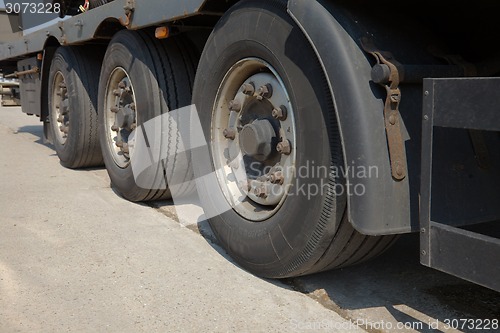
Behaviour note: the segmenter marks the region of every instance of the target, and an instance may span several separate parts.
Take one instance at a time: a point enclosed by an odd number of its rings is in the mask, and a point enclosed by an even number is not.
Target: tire
[[[101,166],[103,162],[99,141],[98,131],[97,98],[97,91],[102,53],[95,50],[91,52],[81,47],[69,46],[71,47],[60,47],[56,50],[51,64],[48,82],[49,130],[55,149],[62,165],[68,168],[79,168]]]
[[[111,129],[114,119],[106,100],[109,93],[112,89],[114,73],[121,70],[132,88],[135,110],[134,128],[143,129],[142,125],[170,111],[191,105],[192,88],[199,55],[195,52],[189,41],[181,36],[172,37],[163,41],[157,40],[152,33],[142,31],[122,31],[115,35],[109,45],[104,58],[99,86],[100,138],[104,160],[113,188],[126,199],[135,202],[168,199],[173,195],[168,187],[168,179],[174,178],[174,172],[181,183],[192,179],[192,172],[187,154],[176,154],[176,149],[180,141],[179,132],[169,130],[171,124],[162,123],[162,127],[155,132],[169,135],[166,142],[161,141],[161,149],[167,152],[166,156],[175,157],[150,166],[149,173],[152,180],[148,181],[148,185],[138,184],[138,178],[134,176],[131,160],[121,146],[120,151],[116,149],[117,140],[128,140],[132,129],[119,128],[115,137]],[[189,192],[195,185],[188,186],[177,190],[179,196],[182,191]]]
[[[338,186],[345,186],[345,180],[330,172],[320,177],[299,177],[295,174],[291,179],[291,189],[277,206],[260,206],[248,199],[226,211],[220,213],[221,202],[231,190],[225,189],[223,181],[216,186],[202,176],[215,173],[220,180],[220,168],[216,144],[212,143],[206,153],[194,153],[192,157],[199,194],[211,225],[221,245],[242,267],[259,276],[271,278],[284,278],[308,274],[358,263],[382,253],[391,245],[395,238],[391,236],[372,237],[363,235],[354,230],[347,217],[346,209],[347,195],[335,190]],[[342,147],[333,104],[323,71],[306,38],[287,14],[285,1],[242,1],[225,14],[215,28],[206,45],[200,61],[193,95],[206,141],[217,138],[217,121],[219,106],[219,95],[247,81],[235,74],[235,82],[231,82],[234,73],[244,68],[247,61],[256,61],[268,64],[250,74],[255,78],[263,71],[267,71],[282,82],[278,88],[288,93],[296,124],[294,152],[296,167],[313,165],[331,170],[341,170],[344,166]],[[323,194],[309,197],[296,190],[308,188],[324,188]],[[255,213],[268,209],[265,217],[245,211],[244,205],[253,205]],[[236,90],[236,99],[247,101],[250,110],[255,94],[249,100]],[[245,146],[246,139],[237,135],[239,144]],[[220,101],[232,99],[231,95],[222,97]],[[247,111],[243,111],[241,118],[247,117]],[[248,192],[255,191],[250,184]],[[266,114],[266,121],[273,122]]]

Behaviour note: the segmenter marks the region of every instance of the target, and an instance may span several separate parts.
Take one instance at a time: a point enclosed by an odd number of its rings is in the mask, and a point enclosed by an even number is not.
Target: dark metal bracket
[[[120,17],[119,19],[119,23],[123,26],[128,28],[131,22],[131,20],[133,13],[135,9],[135,1],[133,0],[127,0],[127,1],[124,7],[123,8],[125,12],[125,19],[124,19]]]
[[[400,80],[400,73],[401,64],[395,60],[391,53],[378,50],[374,45],[372,41],[364,37],[360,42],[365,51],[375,57],[377,64],[374,68],[383,71],[388,80],[384,81],[376,82],[385,88],[387,93],[384,109],[385,126],[386,130],[393,179],[400,180],[405,178],[407,174],[407,167],[406,156],[403,137],[401,130],[401,119],[399,111],[399,107],[401,100],[401,92],[399,88]]]

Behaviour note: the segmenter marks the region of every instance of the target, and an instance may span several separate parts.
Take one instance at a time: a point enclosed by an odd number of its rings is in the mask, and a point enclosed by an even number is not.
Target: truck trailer
[[[243,268],[261,277],[282,278],[304,275],[360,263],[385,252],[401,234],[420,233],[420,263],[500,292],[500,245],[498,223],[500,216],[500,92],[500,46],[491,39],[500,27],[495,15],[500,7],[496,1],[456,2],[451,1],[285,0],[80,0],[38,1],[34,7],[29,3],[5,0],[6,15],[37,15],[43,9],[51,21],[21,30],[0,46],[0,67],[5,77],[19,78],[22,112],[40,117],[46,140],[52,142],[63,167],[76,169],[105,165],[115,191],[129,201],[140,202],[173,198],[175,187],[185,194],[196,191],[219,243]],[[148,154],[154,140],[162,158],[148,168],[153,181],[146,187],[132,167]],[[181,119],[189,119],[189,138],[179,130]],[[166,121],[148,124],[169,115]],[[142,137],[145,144],[136,144],[137,137]],[[191,142],[201,140],[205,147]]]

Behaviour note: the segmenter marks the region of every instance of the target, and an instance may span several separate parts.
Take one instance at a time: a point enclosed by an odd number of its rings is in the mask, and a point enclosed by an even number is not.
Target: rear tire
[[[172,195],[168,187],[168,179],[172,179],[171,173],[181,170],[183,181],[192,180],[192,170],[185,153],[174,161],[174,165],[169,161],[150,166],[151,181],[147,180],[150,186],[139,184],[132,168],[131,157],[123,146],[128,144],[128,139],[135,128],[143,130],[142,125],[172,110],[191,105],[192,88],[195,71],[199,57],[195,52],[189,41],[181,36],[172,37],[163,41],[158,40],[150,33],[143,31],[122,31],[115,35],[108,47],[103,63],[99,88],[100,137],[104,160],[113,187],[126,199],[134,202],[169,199]],[[114,127],[116,118],[111,109],[117,105],[111,105],[109,94],[118,88],[117,79],[129,83],[131,92],[128,96],[120,95],[119,107],[129,107],[132,101],[134,105],[134,118],[132,127]],[[180,139],[179,134],[166,128],[159,128],[153,134],[155,141],[166,133],[169,137],[167,143],[160,148],[168,153],[162,156],[175,156],[175,150]]]
[[[97,91],[102,53],[95,50],[90,51],[81,47],[69,46],[71,47],[59,47],[55,53],[51,64],[48,82],[49,124],[50,136],[62,165],[69,168],[79,168],[99,166],[103,163],[98,134],[97,99]]]
[[[273,90],[289,96],[288,120],[293,114],[295,125],[281,121],[281,129],[288,135],[295,132],[290,156],[296,155],[295,168],[310,167],[328,171],[324,175],[291,178],[291,189],[283,203],[272,206],[258,199],[246,198],[245,202],[224,212],[217,212],[221,203],[236,186],[227,183],[233,182],[237,169],[221,182],[228,167],[217,162],[222,160],[215,142],[205,154],[193,153],[193,163],[202,205],[210,217],[209,221],[220,243],[239,264],[251,272],[264,277],[281,278],[303,275],[357,263],[377,255],[386,250],[395,241],[393,236],[372,237],[363,235],[353,229],[346,215],[347,195],[339,192],[339,188],[347,189],[344,179],[334,172],[345,169],[340,137],[332,99],[322,68],[306,38],[286,12],[286,1],[243,1],[232,8],[219,22],[206,45],[200,61],[193,97],[207,142],[220,140],[220,132],[224,127],[215,122],[224,117],[234,118],[235,111],[226,106],[230,100],[248,100],[237,90],[242,84],[250,84],[264,73],[275,82],[283,82],[278,86],[274,83]],[[268,115],[274,106],[263,106],[270,110],[258,111],[259,119],[278,124]],[[300,192],[300,188],[321,189],[322,194],[313,196]],[[215,174],[219,186],[204,180],[209,173]],[[228,141],[247,140],[226,131],[224,136],[230,133]],[[248,111],[238,111],[245,119],[253,106]],[[243,133],[241,125],[233,127]],[[253,99],[249,105],[260,105]],[[259,131],[263,131],[270,126],[265,125]],[[275,129],[277,137],[283,134]],[[276,141],[270,141],[276,150]],[[245,62],[255,62],[250,67]],[[239,70],[241,75],[232,75]],[[245,210],[243,204],[251,208]]]

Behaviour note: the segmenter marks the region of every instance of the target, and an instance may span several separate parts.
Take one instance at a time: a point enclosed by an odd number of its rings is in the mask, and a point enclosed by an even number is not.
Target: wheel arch
[[[96,29],[94,33],[94,38],[99,38],[110,39],[118,32],[125,29],[120,23],[118,19],[114,18],[107,18],[100,23]]]

